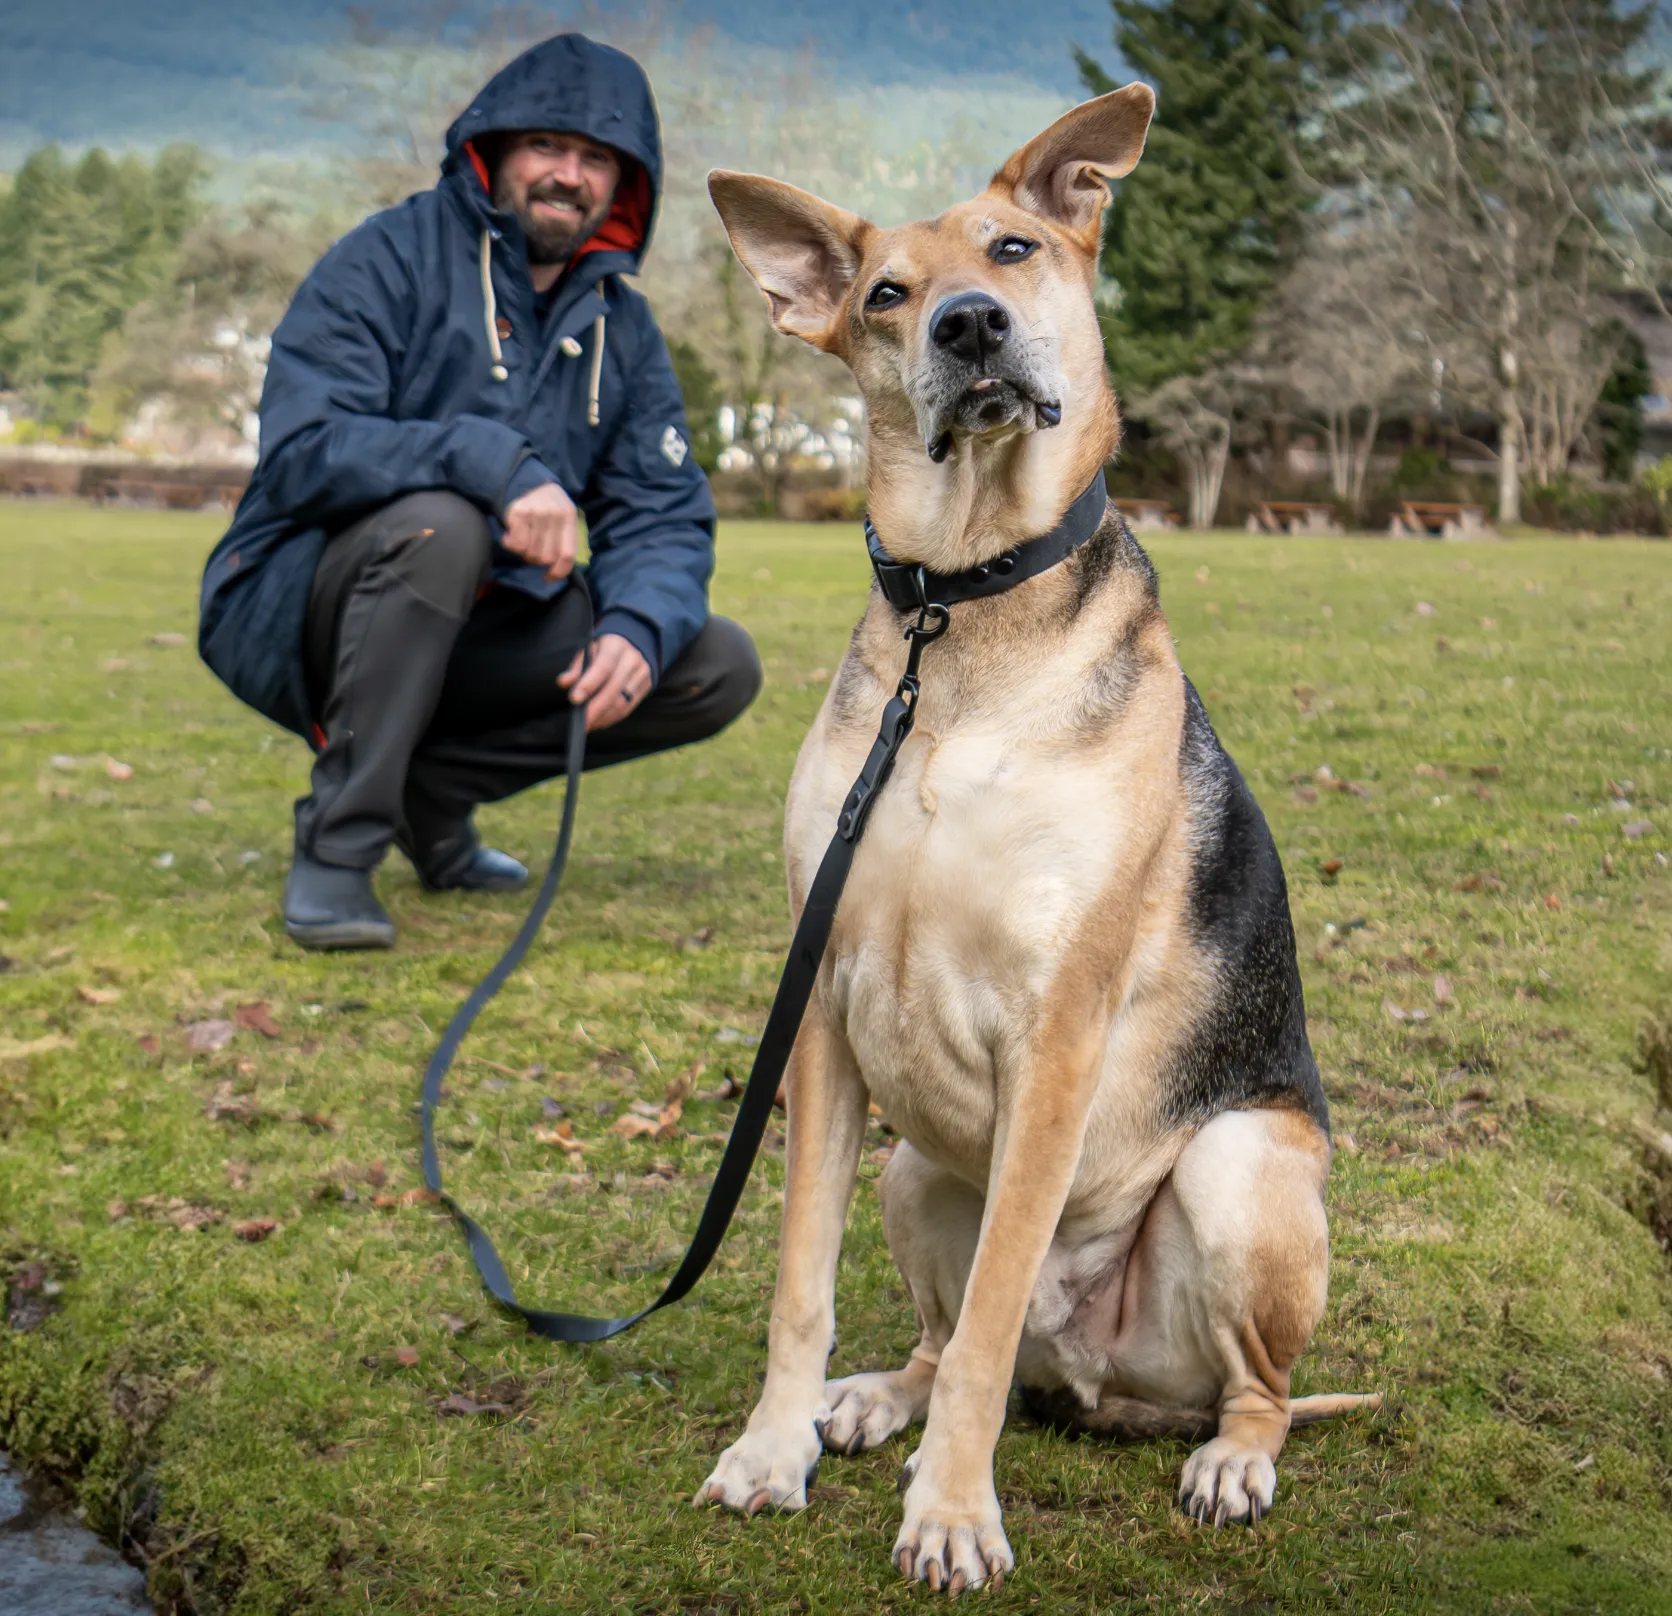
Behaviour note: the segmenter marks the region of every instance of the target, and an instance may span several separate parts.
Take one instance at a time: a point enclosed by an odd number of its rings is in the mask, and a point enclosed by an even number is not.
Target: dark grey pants
[[[501,587],[481,593],[490,571],[491,532],[486,515],[462,496],[439,490],[409,494],[345,529],[327,543],[314,577],[306,629],[305,654],[313,708],[326,738],[313,767],[310,795],[296,802],[296,846],[320,862],[370,869],[396,839],[417,855],[468,834],[475,805],[501,799],[565,772],[569,701],[555,681],[586,643],[591,625],[587,600],[577,588],[544,602]],[[761,666],[749,635],[729,619],[711,617],[696,639],[663,673],[658,686],[625,720],[588,736],[585,766],[591,770],[710,737],[743,712],[760,688]]]

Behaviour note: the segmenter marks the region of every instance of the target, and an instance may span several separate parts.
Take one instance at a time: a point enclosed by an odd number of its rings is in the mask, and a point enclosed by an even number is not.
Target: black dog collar
[[[1101,524],[1107,503],[1106,485],[1101,467],[1093,481],[1074,502],[1056,527],[1007,551],[988,562],[954,573],[940,573],[890,558],[868,516],[865,522],[866,541],[877,583],[888,602],[902,612],[920,611],[931,605],[946,606],[999,594],[1055,567],[1089,538]]]

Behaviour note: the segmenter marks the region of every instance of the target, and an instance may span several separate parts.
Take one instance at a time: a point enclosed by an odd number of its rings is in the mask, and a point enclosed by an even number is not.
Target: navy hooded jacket
[[[313,728],[303,668],[304,621],[313,574],[327,535],[412,490],[451,488],[497,519],[510,501],[541,481],[557,480],[586,516],[598,633],[619,633],[643,652],[656,678],[703,627],[713,562],[714,508],[705,477],[688,452],[689,435],[669,354],[646,301],[619,278],[638,269],[650,236],[661,180],[661,140],[649,82],[631,57],[571,33],[535,46],[496,74],[449,130],[439,185],[368,219],[334,245],[308,275],[275,332],[260,407],[260,457],[228,532],[210,556],[202,582],[199,653],[243,701],[305,737]],[[541,326],[518,218],[493,206],[476,140],[495,132],[536,129],[577,132],[620,153],[622,174],[609,218],[570,263]],[[496,580],[544,596],[565,587],[497,549]]]

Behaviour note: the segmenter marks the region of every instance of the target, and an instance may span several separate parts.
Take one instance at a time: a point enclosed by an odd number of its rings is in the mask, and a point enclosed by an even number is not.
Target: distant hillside
[[[47,139],[73,145],[150,146],[182,137],[231,154],[282,153],[327,142],[332,134],[306,108],[310,58],[347,38],[349,8],[339,0],[113,0],[0,0],[0,164]],[[1108,58],[1112,16],[1105,0],[1034,0],[1025,8],[1011,0],[925,0],[905,8],[891,0],[789,0],[773,7],[754,0],[690,0],[656,9],[673,27],[709,26],[744,47],[810,52],[843,87],[910,84],[944,94],[965,78],[981,80],[971,114],[1008,124],[1013,100],[1072,96],[1078,90],[1070,48],[1077,42]],[[578,15],[574,7],[551,6],[553,32]],[[390,19],[410,17],[417,7],[369,7]]]

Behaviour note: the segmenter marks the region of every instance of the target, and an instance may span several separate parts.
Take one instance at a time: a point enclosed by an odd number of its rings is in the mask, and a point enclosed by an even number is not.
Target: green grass
[[[398,857],[379,878],[402,939],[388,957],[307,957],[284,940],[277,903],[305,750],[236,704],[183,648],[150,637],[194,631],[196,576],[214,521],[12,503],[0,515],[0,1227],[3,1267],[40,1263],[51,1294],[13,1287],[24,1329],[0,1328],[0,1446],[72,1485],[97,1527],[147,1557],[160,1610],[205,1612],[886,1611],[925,1603],[889,1567],[905,1438],[860,1459],[826,1461],[805,1514],[744,1522],[687,1506],[757,1391],[775,1257],[782,1142],[767,1154],[724,1253],[693,1299],[609,1346],[567,1351],[535,1340],[488,1305],[444,1216],[417,1201],[415,1082],[436,1030],[512,934],[525,900],[425,898]],[[1269,815],[1289,873],[1314,1041],[1335,1113],[1332,1297],[1297,1388],[1387,1391],[1380,1416],[1297,1433],[1283,1456],[1277,1511],[1255,1530],[1197,1531],[1171,1505],[1184,1446],[1073,1443],[1011,1419],[996,1471],[1019,1566],[992,1609],[1667,1611],[1672,1603],[1672,1269],[1645,1223],[1655,1090],[1633,1055],[1638,1024],[1666,999],[1672,810],[1672,549],[1645,543],[1277,541],[1166,536],[1153,545],[1181,658]],[[863,596],[863,547],[851,529],[729,524],[714,599],[758,636],[769,682],[756,708],[712,745],[587,779],[570,879],[539,948],[478,1026],[442,1124],[450,1182],[493,1226],[525,1297],[614,1312],[651,1293],[683,1246],[733,1107],[693,1102],[672,1142],[616,1139],[609,1118],[700,1059],[699,1089],[746,1068],[787,936],[778,835],[784,784]],[[840,1270],[838,1374],[896,1362],[914,1342],[913,1320],[862,1184]],[[557,789],[482,812],[487,835],[530,862],[544,861]],[[186,1027],[265,1001],[281,1036],[242,1029],[224,1050],[192,1053]],[[533,1135],[553,1098],[585,1142],[584,1173]],[[200,1231],[171,1226],[169,1199],[225,1215]],[[446,1417],[439,1406],[458,1393],[508,1412]],[[232,1232],[253,1217],[282,1225],[258,1244]],[[1322,765],[1368,796],[1312,783]]]

